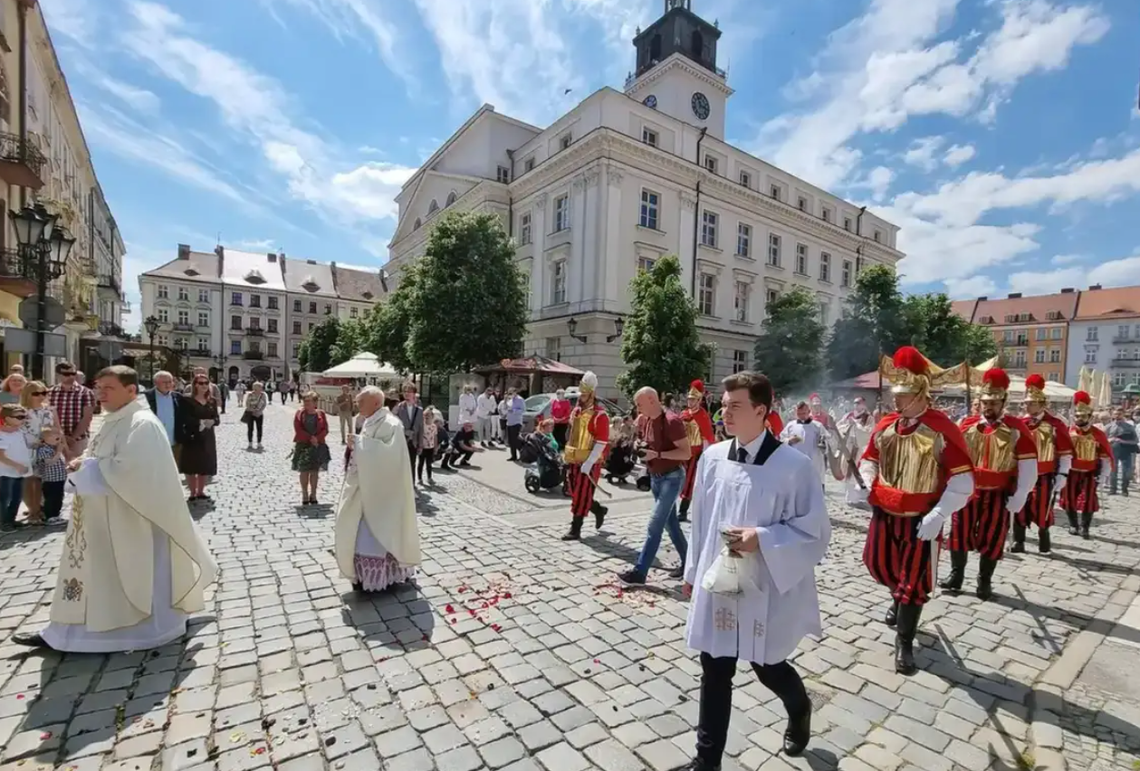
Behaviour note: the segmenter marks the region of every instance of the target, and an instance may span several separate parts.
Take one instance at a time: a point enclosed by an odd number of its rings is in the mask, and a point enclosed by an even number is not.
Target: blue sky
[[[206,250],[220,238],[227,246],[361,265],[380,265],[396,221],[393,198],[404,181],[481,103],[542,126],[602,85],[619,85],[633,63],[633,31],[660,15],[660,0],[41,0],[106,194],[128,245],[127,282],[137,298],[137,273],[173,257],[179,241]],[[693,0],[693,11],[720,22],[721,61],[736,92],[729,105],[728,140],[900,224],[901,271],[910,290],[947,290],[956,298],[1011,291],[1036,293],[1092,283],[1140,285],[1140,116],[1138,112],[1140,17],[1132,0]]]

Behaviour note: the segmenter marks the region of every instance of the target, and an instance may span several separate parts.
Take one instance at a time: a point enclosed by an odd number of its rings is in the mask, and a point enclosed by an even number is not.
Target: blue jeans
[[[688,544],[677,517],[676,504],[684,479],[684,467],[659,475],[650,475],[651,489],[655,502],[648,528],[647,537],[634,570],[639,574],[645,576],[655,559],[659,548],[663,533],[667,528],[672,543],[680,555],[683,565],[687,555]]]
[[[11,525],[15,523],[22,499],[22,492],[23,478],[3,476],[0,479],[0,525]]]

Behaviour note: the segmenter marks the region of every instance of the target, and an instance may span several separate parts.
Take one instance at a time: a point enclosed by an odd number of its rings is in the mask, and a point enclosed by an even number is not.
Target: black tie
[[[746,448],[742,446],[738,447],[736,455],[737,455],[736,460],[741,463],[747,463],[749,454]]]

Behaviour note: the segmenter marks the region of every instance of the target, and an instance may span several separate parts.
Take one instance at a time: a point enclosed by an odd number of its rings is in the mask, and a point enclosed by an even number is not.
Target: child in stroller
[[[563,477],[563,465],[558,446],[552,434],[554,422],[548,419],[540,422],[536,431],[524,438],[520,452],[520,460],[527,465],[524,472],[524,483],[527,490],[535,494],[543,490],[549,490],[561,485]]]
[[[626,484],[628,476],[633,473],[636,466],[636,429],[631,418],[627,417],[623,420],[618,432],[617,439],[612,445],[605,464],[605,472],[607,480],[612,484]]]

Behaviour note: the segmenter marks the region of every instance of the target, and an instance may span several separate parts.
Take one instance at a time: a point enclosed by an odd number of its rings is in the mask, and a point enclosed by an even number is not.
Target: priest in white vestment
[[[734,439],[709,446],[699,462],[692,508],[692,528],[685,574],[685,591],[693,593],[685,631],[688,647],[701,651],[702,674],[696,760],[688,767],[692,771],[717,771],[721,766],[731,711],[732,680],[739,658],[750,662],[761,683],[778,695],[789,714],[783,748],[790,757],[802,754],[810,740],[812,707],[801,677],[787,660],[805,635],[821,635],[822,631],[814,569],[827,552],[831,531],[818,472],[804,455],[779,442],[765,427],[773,396],[769,380],[760,373],[742,372],[725,379],[722,412],[726,430]],[[724,556],[737,567],[739,592],[723,593],[724,585],[711,586],[711,579],[721,574],[711,569],[727,545],[734,556]]]
[[[863,483],[858,468],[861,457],[869,442],[876,424],[862,397],[857,397],[854,402],[854,409],[838,421],[837,428],[841,445],[842,465],[845,472],[846,494],[846,503],[850,506],[869,508],[867,502],[869,490]]]
[[[384,391],[374,386],[363,388],[358,397],[359,412],[362,419],[360,431],[349,440],[350,452],[344,487],[339,501],[335,530],[335,554],[341,574],[351,581],[355,591],[380,591],[413,578],[421,557],[412,478],[407,472],[409,458],[403,423],[384,406]]]
[[[96,391],[107,416],[84,456],[71,462],[68,486],[75,496],[57,577],[48,626],[39,633],[13,635],[13,642],[67,652],[104,653],[151,649],[179,640],[185,635],[188,615],[205,609],[204,591],[215,579],[216,567],[189,513],[165,427],[138,397],[138,375],[130,367],[114,366],[102,370],[96,377]]]
[[[825,454],[830,435],[826,426],[814,418],[808,403],[801,401],[796,408],[796,420],[789,422],[784,428],[780,440],[809,458],[822,484],[827,465]]]

